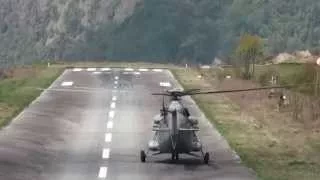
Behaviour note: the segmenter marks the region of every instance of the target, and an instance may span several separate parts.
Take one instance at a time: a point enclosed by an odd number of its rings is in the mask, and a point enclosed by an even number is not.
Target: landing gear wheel
[[[179,160],[179,154],[177,152],[175,155],[175,160]]]
[[[204,163],[207,164],[209,163],[210,156],[208,152],[206,154],[205,152],[204,159]]]
[[[175,153],[173,151],[171,154],[171,160],[174,161],[175,159]]]
[[[142,163],[143,161],[143,164],[146,160],[146,155],[144,151],[142,151],[144,150],[140,151],[140,159]]]

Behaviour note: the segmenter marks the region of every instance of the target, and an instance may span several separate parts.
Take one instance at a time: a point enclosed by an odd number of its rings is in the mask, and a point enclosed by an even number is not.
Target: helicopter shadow
[[[195,170],[199,168],[208,167],[214,169],[212,170],[216,170],[220,169],[220,167],[217,163],[212,160],[207,164],[204,163],[203,160],[195,158],[182,158],[178,160],[173,160],[170,158],[162,158],[161,160],[157,158],[151,157],[150,161],[153,163],[164,164],[172,165],[183,166],[187,170]]]

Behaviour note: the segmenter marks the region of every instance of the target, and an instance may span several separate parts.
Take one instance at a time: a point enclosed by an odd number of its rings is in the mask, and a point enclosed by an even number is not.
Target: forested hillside
[[[42,59],[84,60],[95,59],[136,60],[179,62],[183,60],[195,62],[211,62],[215,56],[228,56],[234,51],[234,47],[242,34],[247,33],[258,35],[264,39],[266,54],[274,54],[285,51],[292,51],[300,49],[312,49],[320,47],[320,2],[316,0],[190,0],[130,0],[130,4],[124,0],[69,0],[65,1],[33,0],[0,0],[0,60],[6,59],[18,61]]]

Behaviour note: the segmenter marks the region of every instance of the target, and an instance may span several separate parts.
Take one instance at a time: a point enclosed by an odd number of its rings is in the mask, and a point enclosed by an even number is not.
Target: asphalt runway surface
[[[93,180],[97,179],[120,180],[160,180],[164,179],[205,180],[209,179],[220,180],[248,180],[255,179],[254,173],[240,163],[238,156],[232,151],[225,140],[207,120],[190,97],[182,99],[193,116],[200,117],[200,130],[199,135],[204,146],[204,150],[210,153],[210,163],[206,166],[201,159],[182,155],[179,161],[171,162],[171,155],[166,154],[155,157],[148,157],[146,163],[140,163],[140,150],[146,148],[148,142],[152,136],[152,130],[153,116],[159,113],[162,101],[162,97],[151,95],[152,93],[174,88],[180,87],[169,71],[158,69],[124,69],[94,68],[84,69],[76,68],[67,70],[8,126],[0,131],[0,180]]]

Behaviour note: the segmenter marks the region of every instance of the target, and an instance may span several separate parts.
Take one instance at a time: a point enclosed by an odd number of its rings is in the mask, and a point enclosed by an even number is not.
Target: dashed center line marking
[[[115,79],[118,80],[120,78],[117,76],[115,76]]]
[[[112,101],[117,101],[117,97],[115,96],[113,96],[112,99]]]
[[[115,111],[110,111],[109,113],[109,117],[110,119],[114,118],[115,114]]]
[[[106,178],[107,176],[107,169],[108,171],[107,167],[100,167],[100,168],[99,172],[98,177],[102,179],[102,178]]]
[[[114,103],[113,101],[110,106],[111,109],[115,109],[116,105],[115,101]]]
[[[114,89],[117,89],[119,87],[115,86],[114,85]]]
[[[74,67],[73,72],[79,72],[83,70],[80,68],[75,68]]]
[[[87,68],[87,71],[96,71],[96,68]]]
[[[136,75],[140,75],[142,73],[138,72],[133,73]]]
[[[61,86],[72,86],[74,83],[71,81],[66,81],[62,83]]]
[[[103,159],[108,159],[110,156],[110,149],[109,148],[107,149],[103,149],[102,156]]]
[[[101,72],[95,71],[97,72],[93,72],[93,74],[101,74]]]
[[[113,127],[113,121],[109,121],[107,124],[107,129],[112,129]]]
[[[118,81],[116,81],[113,83],[117,85],[118,83]]]
[[[105,142],[108,142],[106,143],[111,142],[112,138],[112,134],[110,133],[106,133],[105,136]]]

